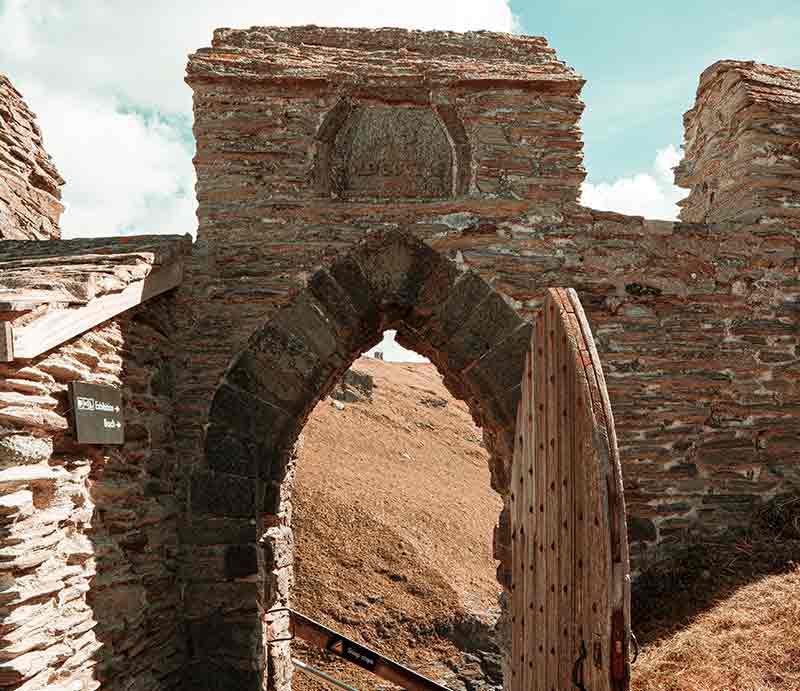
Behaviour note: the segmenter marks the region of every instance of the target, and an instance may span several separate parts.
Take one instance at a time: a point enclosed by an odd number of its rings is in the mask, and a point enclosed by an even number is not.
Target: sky
[[[196,227],[194,187],[191,93],[183,81],[187,54],[210,43],[213,27],[298,24],[464,30],[485,29],[546,36],[562,58],[588,80],[582,95],[587,107],[582,120],[588,176],[581,199],[588,206],[670,220],[678,213],[675,203],[686,194],[672,185],[672,169],[681,159],[682,115],[692,104],[700,72],[720,58],[751,59],[800,69],[800,0],[549,0],[294,0],[285,3],[272,0],[50,0],[0,0],[0,71],[7,74],[39,118],[47,148],[67,182],[62,192],[66,209],[61,222],[64,238],[139,233],[194,233]]]

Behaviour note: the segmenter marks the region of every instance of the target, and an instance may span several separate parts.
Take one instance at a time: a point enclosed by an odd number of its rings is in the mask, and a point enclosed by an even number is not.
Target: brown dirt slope
[[[451,639],[475,627],[475,618],[489,620],[499,593],[491,547],[492,531],[501,507],[500,497],[490,488],[486,453],[480,435],[464,404],[450,397],[433,365],[392,363],[362,357],[354,367],[373,376],[375,387],[371,401],[344,403],[341,410],[329,398],[320,403],[305,427],[296,480],[294,525],[297,542],[293,607],[427,674],[441,675],[443,663],[458,654]],[[348,666],[326,661],[297,644],[294,654],[321,666],[362,689],[380,687],[381,680]],[[324,688],[298,673],[296,688]]]

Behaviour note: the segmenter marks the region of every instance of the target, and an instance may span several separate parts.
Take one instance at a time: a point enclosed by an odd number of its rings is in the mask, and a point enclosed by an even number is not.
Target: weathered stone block
[[[28,434],[11,434],[0,438],[0,470],[18,465],[39,463],[49,460],[53,452],[53,443],[51,438],[43,438]]]
[[[379,296],[374,295],[374,290],[361,268],[355,259],[349,256],[338,257],[328,268],[328,271],[345,293],[359,318],[362,333],[371,333],[379,330],[381,319],[379,303]]]
[[[404,323],[413,329],[420,329],[432,315],[437,311],[450,295],[454,285],[461,275],[457,266],[450,260],[440,255],[439,260],[435,265],[433,269],[424,279],[418,289],[412,312],[404,318]]]
[[[378,333],[378,324],[367,324],[351,302],[347,292],[341,287],[326,269],[320,269],[309,279],[308,288],[324,309],[337,331],[339,341],[344,349],[353,352],[363,340],[374,334]]]
[[[459,277],[454,284],[446,300],[430,317],[421,328],[417,329],[422,341],[426,340],[436,349],[442,348],[452,335],[460,329],[480,303],[490,295],[491,289],[479,275],[473,272],[467,272]]]
[[[194,471],[191,477],[190,504],[193,512],[198,513],[235,517],[246,516],[255,516],[256,502],[256,482],[250,478],[198,469]]]
[[[185,615],[189,620],[200,619],[206,619],[211,616],[228,615],[257,617],[257,583],[245,581],[230,581],[226,582],[191,583],[186,585],[184,598],[185,606]]]
[[[503,342],[516,329],[522,324],[522,319],[505,301],[498,293],[492,293],[474,310],[467,321],[448,340],[443,349],[446,353],[448,368],[457,371],[462,370],[481,358],[498,344]]]
[[[388,320],[406,315],[416,302],[419,289],[433,269],[441,260],[435,251],[412,237],[393,232],[370,237],[365,246],[358,248],[354,254],[380,305]]]
[[[263,554],[265,569],[269,571],[277,570],[283,568],[292,564],[294,560],[294,539],[292,530],[285,526],[277,526],[269,529],[261,539],[260,544]]]
[[[217,517],[209,515],[193,515],[190,520],[184,520],[179,527],[179,535],[181,543],[185,545],[217,545],[240,544],[254,544],[256,539],[256,532],[255,519],[251,517],[244,518],[224,517]]]
[[[284,410],[230,384],[224,383],[217,390],[213,400],[209,417],[210,423],[219,429],[213,433],[216,435],[223,430],[230,435],[236,435],[248,440],[257,440],[267,448],[276,448],[289,437],[296,426],[296,421]]]
[[[337,355],[325,355],[314,351],[314,339],[308,338],[305,327],[301,324],[295,325],[302,336],[295,335],[284,322],[290,321],[289,317],[282,317],[268,323],[254,335],[246,351],[241,354],[227,375],[229,380],[241,382],[257,395],[259,391],[265,400],[276,399],[293,412],[297,412],[314,396],[327,387],[333,374],[343,368],[344,360]]]
[[[290,304],[278,312],[271,321],[277,326],[285,329],[304,341],[308,348],[313,351],[321,362],[328,363],[335,369],[343,367],[348,354],[340,341],[336,323],[329,317],[321,303],[311,294],[307,292],[302,292],[294,298]]]
[[[185,673],[182,691],[262,691],[260,673],[255,670],[241,669],[227,664],[214,662],[207,659],[199,661],[194,661],[189,664]]]
[[[206,433],[205,446],[205,454],[208,466],[212,470],[252,478],[256,478],[263,474],[261,469],[266,460],[266,473],[269,472],[269,460],[263,458],[259,451],[259,444],[253,440],[237,435],[234,430],[230,430],[212,422]]]
[[[190,621],[188,626],[189,634],[189,644],[195,657],[199,659],[213,660],[221,657],[230,658],[237,658],[252,662],[261,643],[261,625],[255,612],[251,617],[241,617],[233,618],[215,614],[206,618]]]
[[[225,573],[228,578],[243,578],[256,574],[258,571],[257,554],[255,545],[232,545],[225,548]]]

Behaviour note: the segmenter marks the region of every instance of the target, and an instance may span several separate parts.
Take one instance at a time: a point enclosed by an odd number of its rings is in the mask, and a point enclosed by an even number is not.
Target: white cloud
[[[687,195],[687,191],[673,185],[673,169],[680,161],[683,154],[673,145],[669,145],[657,151],[652,170],[616,180],[610,183],[584,183],[580,200],[583,205],[600,210],[614,211],[632,215],[640,215],[651,219],[676,220],[679,209],[676,204]]]
[[[113,234],[133,229],[142,232],[193,232],[195,227],[191,140],[186,137],[191,115],[191,92],[183,81],[187,54],[210,43],[213,29],[221,26],[282,25],[305,24],[459,30],[486,29],[510,31],[516,26],[507,0],[339,0],[298,0],[282,3],[247,0],[226,3],[210,0],[139,1],[121,0],[8,0],[0,5],[0,64],[40,117],[46,145],[65,179],[64,198],[67,209],[63,217],[64,236]]]
[[[193,231],[196,226],[194,184],[195,179],[190,150],[176,129],[155,116],[149,118],[117,108],[115,101],[90,94],[45,89],[39,82],[23,80],[18,86],[38,116],[45,138],[46,147],[55,160],[63,177],[69,181],[64,191],[68,210],[62,218],[63,237],[86,237],[130,233],[184,233]]]
[[[86,89],[117,94],[139,105],[164,111],[189,113],[191,93],[183,81],[187,55],[201,47],[210,45],[213,29],[220,27],[246,27],[254,25],[289,25],[306,24],[373,27],[390,26],[424,29],[489,29],[509,31],[515,26],[507,0],[339,0],[298,0],[282,3],[259,0],[237,0],[223,4],[217,0],[140,0],[136,2],[124,0],[8,0],[2,18],[0,50],[4,63],[27,73],[33,72],[44,81],[80,91]]]

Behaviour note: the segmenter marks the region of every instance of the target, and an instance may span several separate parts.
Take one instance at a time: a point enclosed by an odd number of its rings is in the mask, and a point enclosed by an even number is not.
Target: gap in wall
[[[330,396],[317,404],[304,429],[292,502],[296,551],[293,608],[453,688],[480,691],[502,688],[501,654],[494,640],[494,625],[500,612],[500,587],[495,575],[497,564],[492,555],[492,531],[503,502],[490,486],[487,452],[483,446],[481,429],[474,423],[465,404],[451,397],[433,363],[393,342],[393,334],[385,334],[383,343],[374,349],[384,353],[384,362],[366,354],[356,361]],[[390,683],[330,656],[315,652],[297,640],[292,654],[363,691],[394,688]],[[296,671],[292,687],[301,691],[326,688],[322,682]]]

